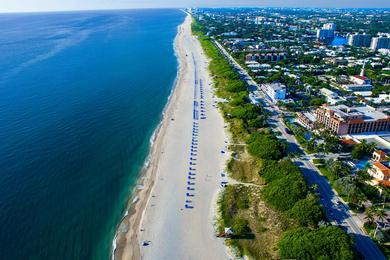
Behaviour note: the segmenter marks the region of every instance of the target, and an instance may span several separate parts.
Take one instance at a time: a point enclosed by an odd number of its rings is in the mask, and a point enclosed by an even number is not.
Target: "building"
[[[373,177],[376,181],[377,182],[384,184],[388,186],[390,178],[390,171],[389,158],[385,152],[381,150],[375,150],[373,153],[372,161],[372,165],[367,171],[368,174]]]
[[[323,106],[315,110],[315,113],[317,121],[322,124],[328,129],[334,133],[338,135],[355,134],[359,133],[374,132],[388,131],[390,126],[390,117],[380,111],[376,111],[375,108],[369,106],[355,107],[350,107],[343,105],[331,106],[323,105]]]
[[[341,57],[333,57],[329,58],[325,58],[323,59],[329,63],[336,65],[346,65],[348,64],[348,60],[345,59]]]
[[[350,81],[356,84],[361,85],[370,85],[372,83],[371,79],[370,79],[367,77],[363,75],[355,75],[350,77]]]
[[[316,125],[316,119],[314,115],[308,112],[297,112],[297,122],[301,125],[307,129],[312,130]]]
[[[379,94],[379,96],[377,97],[371,97],[365,98],[368,100],[376,104],[390,103],[390,94]]]
[[[269,98],[275,103],[286,98],[286,86],[280,83],[274,83],[270,84],[262,84],[261,87],[264,93],[266,93]]]
[[[371,84],[373,82],[369,78],[365,76],[365,64],[364,62],[360,75],[355,75],[350,77],[349,79],[351,83],[355,83],[353,84],[348,84],[342,85],[342,89],[343,88],[348,91],[352,92],[371,91],[373,87]]]
[[[380,182],[388,182],[390,177],[390,167],[389,162],[374,162],[370,168],[367,171],[368,174]]]
[[[324,43],[328,43],[332,42],[335,37],[335,31],[330,29],[318,29],[317,32],[317,40]]]
[[[321,88],[320,91],[321,94],[325,96],[327,103],[331,104],[332,105],[336,104],[337,102],[342,101],[342,100],[337,93],[333,91],[326,88]]]
[[[287,53],[277,53],[271,52],[273,53],[254,53],[256,54],[251,53],[246,55],[245,58],[247,62],[250,61],[266,61],[277,62],[283,60],[285,60],[287,55],[285,54]]]
[[[265,17],[258,16],[256,17],[255,17],[254,21],[256,25],[258,25],[262,24],[262,23],[265,19]]]
[[[323,29],[331,30],[335,31],[336,29],[336,24],[334,23],[327,23],[323,25]]]
[[[352,92],[371,91],[373,86],[369,84],[360,85],[356,84],[345,84],[347,85],[342,85],[342,88],[347,91]]]
[[[336,24],[332,23],[325,23],[322,28],[317,30],[317,40],[324,43],[328,43],[332,42],[335,37]]]
[[[371,43],[370,48],[373,50],[386,49],[390,49],[390,38],[386,37],[373,37]]]
[[[246,61],[245,64],[250,70],[256,70],[260,68],[260,63],[259,63],[256,61]]]
[[[385,152],[381,150],[375,150],[373,153],[372,159],[373,161],[377,161],[381,162],[382,161],[386,161],[388,160],[388,156],[387,156],[386,152]]]
[[[371,35],[363,34],[353,34],[348,36],[348,45],[354,46],[357,47],[370,47],[371,43],[372,37]]]

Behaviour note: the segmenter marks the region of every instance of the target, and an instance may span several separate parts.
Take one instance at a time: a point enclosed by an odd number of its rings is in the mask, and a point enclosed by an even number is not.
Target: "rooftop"
[[[368,78],[365,76],[357,75],[355,75],[352,77],[363,80],[367,80]]]
[[[384,175],[388,176],[389,174],[390,176],[390,170],[389,166],[387,162],[374,162],[373,165],[382,171]]]
[[[266,87],[269,87],[275,90],[275,91],[280,90],[286,89],[286,86],[280,83],[273,83],[269,84],[265,84]]]
[[[312,114],[308,112],[303,112],[303,115],[307,118],[312,122],[315,122],[316,121],[316,117]]]
[[[326,109],[332,111],[336,114],[342,118],[353,116],[363,116],[364,121],[375,121],[381,119],[388,119],[389,117],[385,114],[382,112],[375,110],[375,108],[369,106],[349,107],[345,105],[339,105],[335,106],[327,106]]]

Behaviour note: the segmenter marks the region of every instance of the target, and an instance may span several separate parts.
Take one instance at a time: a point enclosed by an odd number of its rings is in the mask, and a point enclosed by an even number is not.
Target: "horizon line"
[[[177,10],[184,9],[192,8],[203,9],[232,9],[236,8],[247,9],[256,9],[256,8],[260,9],[264,8],[277,9],[336,9],[334,10],[347,9],[353,10],[362,9],[380,9],[384,10],[389,9],[390,11],[390,7],[322,7],[300,6],[230,6],[220,7],[216,6],[206,7],[207,6],[201,7],[177,7],[171,6],[173,7],[137,7],[115,8],[104,8],[82,9],[75,9],[53,10],[33,10],[27,11],[29,10],[21,11],[0,11],[0,14],[25,14],[48,13],[74,12],[102,11],[115,11],[138,10],[143,10],[174,9],[179,9]]]

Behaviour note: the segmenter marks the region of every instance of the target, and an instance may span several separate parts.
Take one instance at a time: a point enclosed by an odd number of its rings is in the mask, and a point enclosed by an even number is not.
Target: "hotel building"
[[[353,134],[363,133],[368,132],[373,132],[388,131],[390,126],[390,117],[383,113],[375,110],[375,109],[369,106],[357,107],[349,107],[344,105],[332,106],[323,105],[323,106],[315,110],[315,113],[317,121],[322,124],[328,129],[338,135]]]

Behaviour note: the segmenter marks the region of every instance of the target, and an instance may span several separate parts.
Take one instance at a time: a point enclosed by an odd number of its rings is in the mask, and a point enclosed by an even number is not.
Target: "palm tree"
[[[374,219],[374,211],[373,207],[369,207],[365,209],[365,214],[366,214],[365,218],[368,222],[369,223],[373,223]]]
[[[319,186],[318,185],[316,182],[315,184],[313,184],[312,183],[311,188],[313,191],[317,191]]]
[[[373,153],[376,148],[376,144],[374,143],[369,143],[367,149],[367,150],[369,153]]]
[[[377,207],[374,210],[374,214],[376,218],[377,218],[383,223],[387,216],[386,212],[383,208]]]

